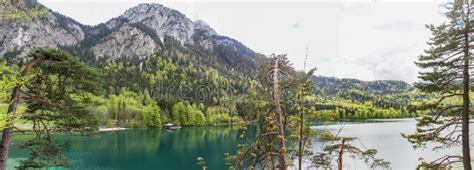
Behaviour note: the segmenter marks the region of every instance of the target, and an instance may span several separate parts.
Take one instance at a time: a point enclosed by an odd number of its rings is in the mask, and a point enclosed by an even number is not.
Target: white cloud
[[[201,1],[179,0],[158,1],[148,0],[100,0],[78,1],[41,0],[39,1],[52,9],[69,16],[85,24],[94,25],[119,15],[129,8],[143,2],[157,2],[180,11],[193,20],[201,19],[205,21],[219,33],[237,39],[256,51],[264,54],[279,53],[287,53],[289,57],[297,68],[302,69],[306,48],[309,47],[308,67],[319,67],[317,74],[329,76],[356,78],[365,80],[386,79],[394,79],[412,82],[416,80],[418,68],[412,62],[422,53],[430,34],[424,24],[437,24],[442,21],[440,1],[390,1],[372,0],[348,1],[344,0],[336,1],[269,1],[265,0],[255,1]]]

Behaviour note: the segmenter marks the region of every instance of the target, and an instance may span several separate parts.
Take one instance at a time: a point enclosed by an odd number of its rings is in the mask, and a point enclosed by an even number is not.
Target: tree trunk
[[[279,63],[278,58],[275,57],[273,62],[274,62],[272,78],[273,80],[273,95],[274,103],[276,108],[275,115],[278,128],[278,132],[279,136],[278,138],[280,147],[279,150],[279,169],[282,170],[286,170],[286,154],[285,139],[283,126],[282,115],[282,108],[280,98],[280,93],[278,77],[279,69]]]
[[[463,162],[464,170],[471,170],[470,144],[469,143],[469,130],[470,108],[469,90],[470,86],[469,67],[470,62],[469,55],[469,33],[467,30],[464,34],[464,57],[463,80],[463,97],[462,120],[462,142]]]
[[[303,147],[303,135],[304,117],[304,110],[305,112],[304,103],[304,98],[303,94],[305,89],[303,84],[299,87],[302,88],[298,90],[302,90],[300,92],[300,110],[301,108],[300,119],[299,136],[300,136],[299,141],[299,147],[298,164],[299,170],[302,170],[302,161],[304,148]]]
[[[5,129],[3,129],[2,139],[0,147],[0,170],[4,170],[6,169],[9,150],[9,147],[11,143],[11,140],[13,131],[13,127],[14,119],[12,120],[10,116],[16,112],[17,106],[20,100],[21,96],[21,85],[17,85],[13,90],[10,101],[11,103],[8,109],[7,116],[7,121]],[[34,65],[47,59],[43,57],[39,57],[41,58],[35,58],[31,60],[26,64],[24,69],[21,75],[22,78],[27,76],[33,67]],[[52,57],[50,60],[54,60]]]
[[[9,150],[9,147],[11,143],[12,134],[13,130],[13,126],[14,120],[12,120],[8,117],[7,117],[7,121],[5,129],[3,131],[2,137],[2,141],[0,147],[0,168],[1,170],[5,170],[6,168]],[[10,116],[10,114],[11,114],[16,112],[17,105],[19,101],[20,97],[20,91],[19,87],[15,87],[11,97],[12,102],[8,109],[7,116]]]
[[[343,153],[345,142],[345,138],[343,138],[342,137],[341,142],[338,158],[338,170],[342,170],[343,160]]]

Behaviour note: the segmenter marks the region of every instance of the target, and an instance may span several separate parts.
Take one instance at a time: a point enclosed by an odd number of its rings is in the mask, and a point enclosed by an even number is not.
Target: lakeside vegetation
[[[170,97],[156,100],[151,96],[149,91],[145,90],[142,92],[134,92],[126,88],[128,84],[118,90],[119,85],[107,85],[113,93],[110,93],[104,90],[106,94],[99,96],[89,94],[92,103],[87,109],[92,112],[100,119],[100,125],[104,127],[111,127],[115,126],[126,127],[158,127],[163,124],[168,123],[173,123],[187,126],[192,125],[218,124],[222,123],[235,122],[241,119],[251,121],[256,119],[259,111],[257,106],[251,106],[262,102],[257,99],[252,101],[250,96],[241,96],[215,95],[220,97],[213,97],[212,101],[206,101],[202,103],[193,101],[179,102],[179,97],[176,91],[170,91],[171,94],[161,94]],[[420,114],[410,105],[401,106],[403,103],[392,106],[388,104],[384,105],[378,103],[373,104],[371,100],[367,100],[372,94],[358,94],[358,98],[346,99],[343,97],[339,97],[328,95],[313,95],[308,98],[324,118],[341,119],[361,119],[384,118],[397,118],[416,117]],[[18,74],[19,66],[8,64],[2,61],[0,70],[3,74],[2,81],[3,89],[9,88],[7,82],[12,82],[7,76]],[[3,90],[3,94],[1,98],[0,110],[6,112],[9,90]],[[378,102],[383,101],[388,101],[392,102],[390,94],[382,96],[378,94]],[[185,84],[194,83],[183,80],[180,84]],[[219,79],[211,79],[212,75],[207,77],[213,81],[219,82]],[[112,79],[109,73],[100,77],[106,77]],[[165,80],[159,78],[156,81],[164,82]],[[230,80],[222,78],[223,83]],[[118,81],[116,78],[115,81],[122,82],[134,82],[132,81]],[[190,85],[190,87],[200,87],[197,85]],[[122,75],[119,73],[111,73],[117,75]],[[113,83],[109,80],[105,80],[111,84]],[[189,77],[192,81],[196,79]],[[196,118],[200,121],[195,122]],[[157,70],[158,73],[163,70]],[[219,83],[210,83],[218,85]],[[249,93],[257,93],[251,91]]]
[[[255,79],[229,69],[225,76],[213,67],[198,64],[194,57],[182,54],[174,57],[163,57],[158,55],[151,55],[143,61],[127,60],[127,59],[107,61],[90,66],[101,69],[101,80],[96,86],[102,87],[101,93],[97,95],[87,94],[93,103],[87,109],[92,112],[99,118],[101,127],[159,127],[163,124],[172,123],[188,126],[193,125],[208,125],[235,122],[239,120],[252,121],[256,120],[263,111],[264,96],[260,96],[262,87]],[[422,114],[418,112],[413,104],[412,98],[421,98],[425,97],[406,83],[395,81],[376,81],[376,85],[372,85],[370,90],[359,89],[355,87],[365,87],[369,85],[361,85],[359,80],[326,78],[329,84],[316,84],[312,93],[308,98],[317,111],[325,118],[340,119],[402,118],[411,117],[416,117]],[[5,60],[1,62],[3,94],[0,99],[4,102],[0,107],[6,110],[9,91],[13,87],[6,82],[11,82],[12,75],[18,75],[22,62]],[[333,84],[346,84],[334,90]],[[259,63],[268,62],[262,56]],[[313,82],[320,82],[317,76]],[[295,71],[292,70],[293,74],[300,74]]]
[[[233,124],[245,121],[256,121],[258,125],[262,127],[271,122],[272,102],[268,100],[271,93],[269,88],[260,83],[267,81],[266,72],[261,70],[256,78],[248,77],[243,74],[235,72],[234,76],[221,76],[219,72],[210,67],[196,65],[186,59],[151,56],[146,60],[139,63],[129,64],[134,61],[107,61],[102,64],[85,66],[94,69],[104,67],[102,72],[94,72],[95,81],[91,81],[89,85],[98,89],[93,92],[82,92],[74,105],[81,105],[82,109],[93,116],[92,124],[83,124],[87,128],[95,128],[94,123],[99,127],[158,128],[167,123],[171,123],[184,126],[197,126],[223,124]],[[318,92],[329,91],[326,86],[318,86],[309,79],[310,75],[306,79],[306,91],[304,98],[304,107],[308,107],[308,115],[314,115],[304,122],[316,120],[359,119],[386,118],[397,118],[418,116],[414,108],[408,108],[392,101],[384,100],[383,96],[391,96],[390,92],[377,93],[369,91],[361,94],[354,95],[357,89],[343,89],[334,94],[318,95]],[[284,96],[289,100],[282,100],[285,110],[284,122],[292,120],[296,129],[303,126],[298,125],[298,108],[293,106],[298,100],[297,89],[293,84],[299,81],[304,73],[295,71],[290,67],[285,67],[295,79],[285,80],[282,85],[286,90]],[[8,95],[20,82],[20,72],[22,61],[7,61],[1,61],[0,68],[2,75],[2,106],[5,111],[9,100]],[[21,167],[63,166],[68,167],[69,163],[63,159],[60,152],[54,151],[61,161],[57,163],[45,163],[43,158],[34,156],[30,159],[22,162]],[[38,70],[24,80],[26,84],[24,92],[31,91],[31,87],[37,86],[36,79],[46,77],[54,81],[59,80],[57,75],[41,71],[44,67],[33,67]],[[32,113],[28,109],[22,110],[23,108],[38,107],[40,113],[50,105],[34,97],[32,101],[39,100],[39,107],[29,101],[19,102],[17,113],[27,112]],[[6,128],[9,121],[19,122],[24,127],[35,127],[36,120],[21,116],[17,119],[10,120],[4,113]],[[57,122],[48,122],[42,129],[49,131],[60,131],[65,130],[62,123]],[[39,53],[46,56],[59,54],[67,56],[70,54],[50,49],[40,49],[32,54]],[[261,57],[256,64],[262,69],[267,68],[271,58]],[[55,87],[46,86],[45,91],[52,90],[57,93],[62,93]],[[382,88],[397,82],[378,82]],[[332,141],[340,139],[327,134],[326,141]],[[309,138],[314,132],[308,131],[305,138]],[[414,93],[409,85],[406,93]],[[47,138],[53,138],[49,134],[45,134]],[[54,106],[51,111],[58,112]],[[53,142],[52,146],[60,146]],[[352,84],[351,80],[344,80]],[[196,90],[192,87],[201,87]],[[48,149],[41,152],[50,152]],[[72,83],[71,90],[75,87]],[[156,82],[168,85],[164,86]],[[42,147],[40,143],[37,147]]]

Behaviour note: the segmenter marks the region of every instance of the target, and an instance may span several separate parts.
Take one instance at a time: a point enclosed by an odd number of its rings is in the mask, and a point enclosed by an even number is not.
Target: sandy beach
[[[113,131],[127,130],[129,128],[114,127],[116,128],[100,128],[99,130],[100,132]]]

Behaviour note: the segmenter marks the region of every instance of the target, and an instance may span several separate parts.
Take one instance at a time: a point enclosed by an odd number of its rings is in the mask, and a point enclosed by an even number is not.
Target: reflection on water
[[[236,127],[224,126],[218,126],[214,127],[199,127],[183,128],[177,131],[170,131],[162,129],[139,129],[111,132],[103,132],[97,137],[72,136],[58,135],[55,140],[72,144],[65,149],[65,153],[74,165],[73,169],[167,169],[171,170],[182,169],[198,169],[196,158],[199,156],[204,157],[207,164],[210,169],[226,169],[224,158],[224,153],[234,153],[238,144],[245,141],[239,138],[240,133]],[[9,167],[14,168],[13,164],[18,164],[18,159],[24,158],[27,154],[26,150],[21,150],[14,144],[31,138],[31,136],[26,135],[14,136],[13,147],[9,156]],[[249,131],[255,132],[255,128],[250,126]]]
[[[55,138],[61,142],[72,144],[65,149],[65,153],[74,165],[73,169],[162,169],[166,170],[185,169],[198,169],[196,158],[200,156],[204,158],[210,170],[217,170],[226,169],[224,158],[224,153],[234,153],[238,144],[249,140],[239,138],[240,132],[236,127],[224,126],[217,126],[213,127],[199,127],[183,128],[177,131],[169,131],[162,129],[140,129],[112,132],[103,132],[97,137],[90,137],[59,135]],[[311,128],[335,131],[344,126],[341,136],[356,136],[360,138],[360,142],[354,142],[362,147],[378,149],[380,157],[390,161],[393,169],[414,169],[418,163],[418,157],[432,159],[447,152],[460,153],[460,148],[454,148],[438,152],[427,150],[413,150],[411,144],[400,136],[400,132],[414,132],[415,126],[415,120],[404,120],[380,122],[356,122],[336,123],[332,125],[325,125],[317,124]],[[21,150],[14,144],[32,138],[27,135],[14,136],[12,151],[9,156],[9,167],[13,168],[19,159],[24,159],[28,154],[26,150]],[[345,158],[345,167],[352,169],[368,169],[365,165],[354,159]],[[251,125],[246,132],[248,138],[255,137],[256,127]],[[319,150],[320,146],[315,144],[313,150]]]

